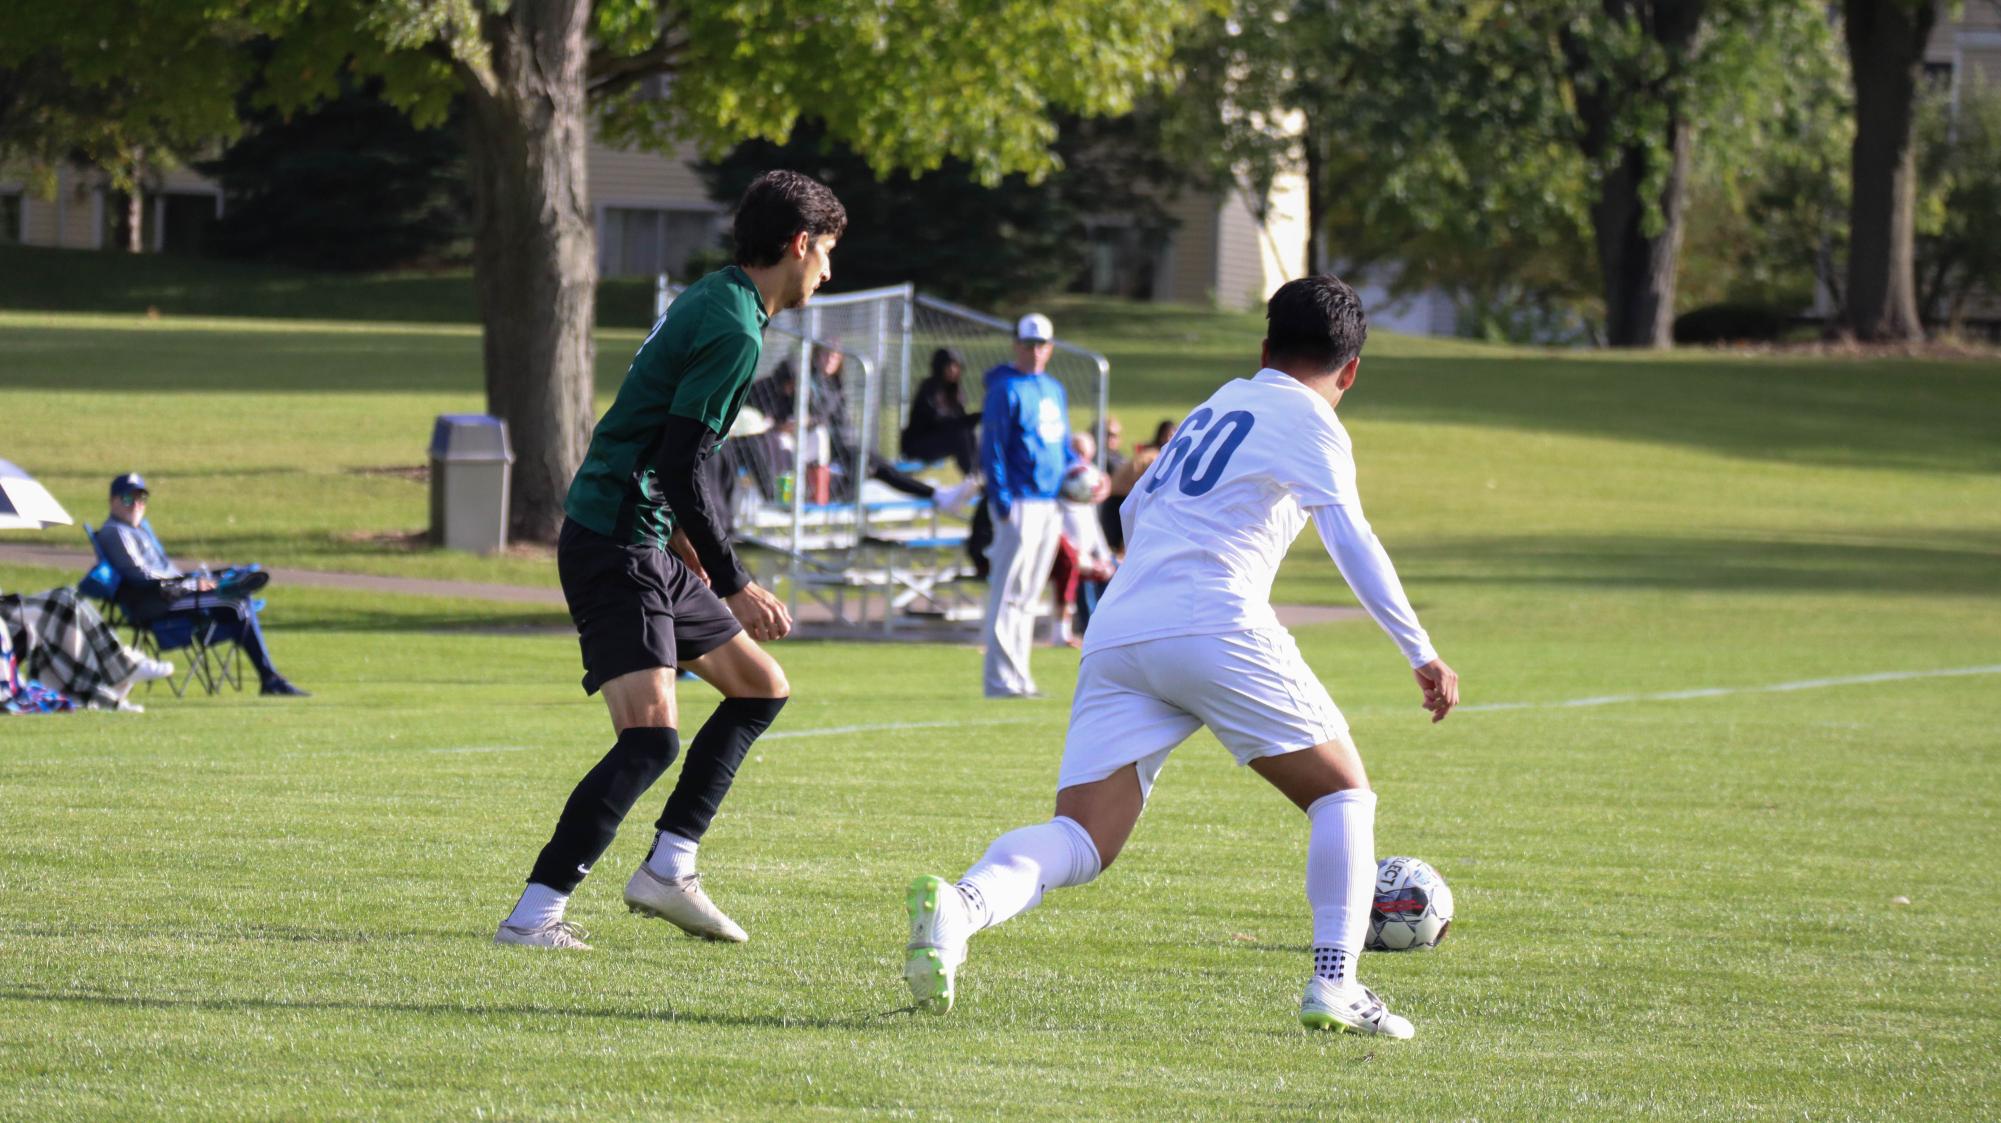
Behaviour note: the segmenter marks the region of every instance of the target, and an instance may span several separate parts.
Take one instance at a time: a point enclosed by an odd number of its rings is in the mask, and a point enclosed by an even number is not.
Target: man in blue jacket
[[[1028,697],[1037,694],[1029,669],[1036,605],[1050,572],[1060,535],[1060,519],[1056,499],[1071,457],[1066,395],[1061,385],[1045,371],[1053,351],[1053,328],[1047,316],[1032,313],[1019,319],[1012,363],[997,366],[986,374],[980,459],[995,536],[989,552],[991,567],[985,625],[984,689],[987,697]]]

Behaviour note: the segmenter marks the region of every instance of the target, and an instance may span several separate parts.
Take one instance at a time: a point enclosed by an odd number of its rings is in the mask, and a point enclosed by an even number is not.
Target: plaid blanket
[[[90,708],[115,708],[123,693],[121,688],[137,670],[140,653],[126,646],[91,605],[80,599],[74,589],[65,587],[34,594],[0,595],[0,630],[6,633],[23,676],[43,682]]]

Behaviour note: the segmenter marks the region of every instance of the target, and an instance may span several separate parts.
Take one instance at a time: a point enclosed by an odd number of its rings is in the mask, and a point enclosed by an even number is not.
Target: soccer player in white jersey
[[[1290,281],[1269,299],[1262,368],[1252,378],[1232,380],[1189,416],[1120,509],[1129,553],[1088,627],[1052,820],[1001,835],[957,883],[920,875],[907,892],[911,929],[905,975],[920,1010],[949,1012],[969,937],[1036,906],[1047,890],[1089,882],[1118,856],[1170,751],[1205,724],[1234,756],[1302,808],[1309,820],[1306,891],[1313,918],[1313,969],[1298,1015],[1305,1026],[1409,1038],[1414,1029],[1354,977],[1372,905],[1376,868],[1373,833],[1376,800],[1343,717],[1269,606],[1270,587],[1283,554],[1310,520],[1365,608],[1408,658],[1432,721],[1442,720],[1458,702],[1458,676],[1438,657],[1406,598],[1389,559],[1362,514],[1350,441],[1334,410],[1356,380],[1367,324],[1354,290],[1331,275]]]

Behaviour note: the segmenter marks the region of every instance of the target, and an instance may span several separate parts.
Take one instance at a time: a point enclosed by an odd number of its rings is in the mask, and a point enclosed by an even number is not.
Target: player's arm
[[[724,332],[704,342],[690,357],[690,366],[706,377],[685,379],[673,400],[651,463],[666,501],[708,577],[711,587],[756,641],[780,639],[790,631],[791,621],[783,603],[754,583],[738,561],[730,541],[722,503],[713,492],[701,465],[723,438],[701,418],[716,411],[708,395],[728,393],[754,370],[759,350],[758,339],[738,332]]]
[[[1325,547],[1369,616],[1397,643],[1410,663],[1434,722],[1442,720],[1458,702],[1457,674],[1439,658],[1407,598],[1391,560],[1357,504],[1337,503],[1315,506],[1309,511]]]
[[[703,422],[676,414],[666,419],[652,464],[664,498],[674,513],[679,531],[684,534],[717,596],[729,597],[751,581],[734,553],[720,499],[713,493],[707,473],[700,471],[702,462],[711,455],[721,438]]]

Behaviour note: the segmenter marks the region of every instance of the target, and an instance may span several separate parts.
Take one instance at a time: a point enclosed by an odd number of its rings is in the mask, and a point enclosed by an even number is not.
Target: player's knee
[[[790,690],[789,682],[782,668],[766,655],[751,671],[746,677],[743,696],[781,700],[789,698]]]

